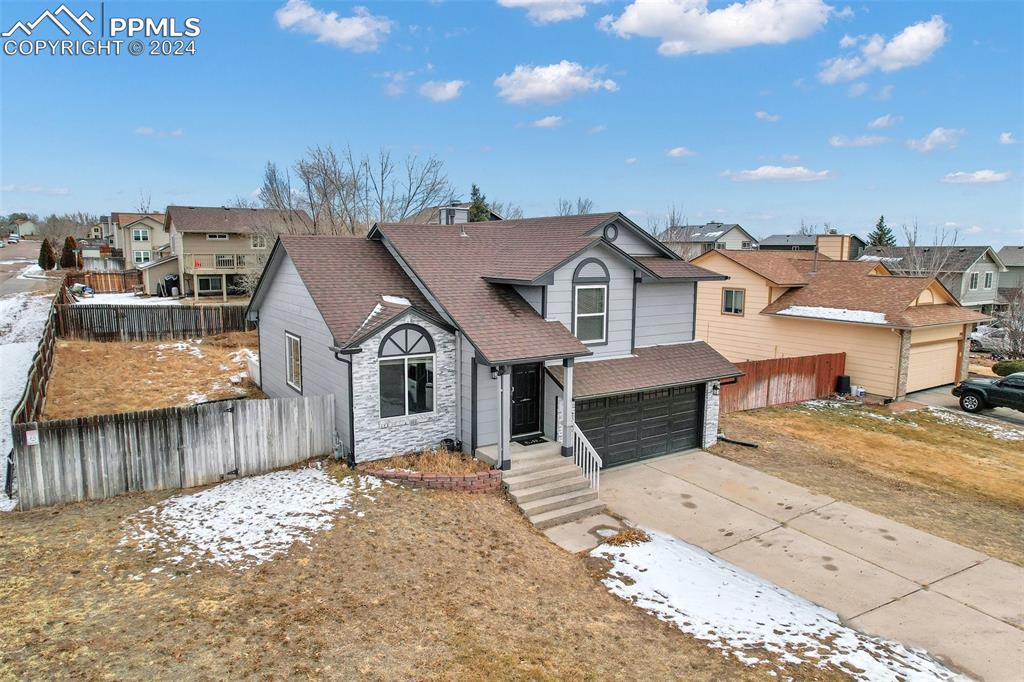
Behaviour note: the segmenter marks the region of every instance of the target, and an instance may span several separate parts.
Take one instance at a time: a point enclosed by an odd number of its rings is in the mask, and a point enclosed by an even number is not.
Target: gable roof
[[[471,202],[455,202],[451,203],[427,207],[400,222],[406,223],[425,224],[429,223],[436,218],[440,221],[439,212],[443,209],[452,208],[467,209],[472,205]],[[503,220],[502,216],[489,209],[490,220]]]
[[[666,242],[699,243],[715,242],[722,236],[733,229],[739,229],[752,241],[758,241],[738,224],[727,224],[715,222],[710,222],[703,225],[672,226],[662,232],[657,237],[659,241]]]
[[[394,318],[411,310],[432,319],[436,318],[433,308],[380,242],[367,240],[360,237],[309,235],[280,235],[269,260],[281,257],[280,251],[289,256],[322,317],[340,347],[352,346]],[[251,303],[258,309],[258,296],[272,267],[269,262]],[[409,306],[402,303],[400,299],[408,300]]]
[[[173,223],[178,232],[207,233],[250,234],[259,229],[276,233],[307,233],[313,229],[312,221],[304,210],[284,210],[260,208],[198,207],[191,206],[169,206],[164,221],[165,230]]]
[[[1008,267],[1019,267],[1024,266],[1024,246],[1014,245],[1006,245],[997,252],[997,255],[1004,265]]]
[[[111,215],[111,221],[118,223],[120,228],[124,228],[137,221],[148,218],[160,223],[164,223],[165,213],[148,213],[126,212],[113,212]]]
[[[711,259],[714,254],[727,258],[778,286],[798,286],[807,283],[806,269],[800,265],[805,262],[813,265],[814,254],[799,251],[713,250],[698,256],[690,262],[699,263]],[[829,261],[828,257],[822,254],[817,254],[818,263]]]
[[[924,253],[939,252],[935,257],[944,263],[941,272],[958,273],[965,272],[987,253],[988,253],[999,266],[1003,266],[1001,259],[989,246],[957,246],[930,246],[912,247],[919,249]],[[899,259],[905,257],[911,253],[911,247],[907,246],[899,247],[885,247],[869,246],[864,251],[861,257],[866,256],[873,259],[885,261],[890,260],[897,265]]]

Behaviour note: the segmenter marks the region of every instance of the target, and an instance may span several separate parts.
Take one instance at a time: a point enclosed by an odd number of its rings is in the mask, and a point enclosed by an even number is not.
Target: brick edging
[[[493,470],[462,475],[454,474],[425,473],[390,469],[384,469],[364,468],[360,467],[361,472],[384,479],[405,482],[416,486],[434,489],[443,489],[470,492],[493,492],[501,489],[501,470]]]

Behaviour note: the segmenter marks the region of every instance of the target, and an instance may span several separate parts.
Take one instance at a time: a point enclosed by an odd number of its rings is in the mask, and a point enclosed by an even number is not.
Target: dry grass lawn
[[[377,470],[390,469],[405,470],[426,473],[434,473],[454,475],[461,475],[488,471],[491,467],[483,461],[457,453],[450,452],[445,448],[441,447],[395,457],[373,461],[363,465],[364,468]]]
[[[747,667],[615,597],[598,582],[601,567],[591,560],[564,552],[551,543],[499,495],[473,495],[382,486],[361,518],[349,518],[315,537],[311,546],[295,545],[289,553],[243,573],[213,566],[192,574],[151,573],[160,558],[131,549],[117,550],[124,518],[168,495],[146,494],[0,516],[0,677],[15,679],[283,679],[533,679],[742,680],[765,679],[765,671]],[[788,670],[799,679],[848,679],[837,670]]]
[[[714,453],[997,557],[1024,565],[1024,441],[999,440],[980,430],[942,422],[925,409],[896,416],[881,408],[807,409],[801,406],[730,414],[722,418],[722,431],[730,437],[760,444],[759,450],[723,443],[712,448]]]
[[[54,368],[48,386],[43,419],[59,419],[172,407],[231,397],[264,397],[246,375],[246,358],[258,344],[255,332],[233,332],[216,336],[186,341],[130,342],[94,342],[62,339],[57,341]]]

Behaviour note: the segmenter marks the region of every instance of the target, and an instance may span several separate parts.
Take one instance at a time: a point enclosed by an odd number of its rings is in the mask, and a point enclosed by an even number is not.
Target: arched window
[[[573,332],[581,342],[591,345],[599,345],[607,342],[607,310],[608,288],[610,277],[607,267],[599,259],[589,258],[579,263],[573,274]]]
[[[394,328],[381,341],[379,349],[379,385],[380,417],[394,417],[433,412],[434,407],[434,381],[433,377],[435,346],[430,334],[419,325],[403,324]]]

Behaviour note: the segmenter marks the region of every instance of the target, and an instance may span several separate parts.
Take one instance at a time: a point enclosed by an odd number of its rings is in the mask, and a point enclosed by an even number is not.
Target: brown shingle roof
[[[171,206],[167,207],[167,226],[171,221],[179,232],[190,232],[248,234],[258,231],[282,234],[297,234],[306,233],[312,229],[312,221],[304,210],[293,211],[270,209],[214,207]]]
[[[126,212],[113,212],[111,216],[112,221],[118,223],[119,227],[123,228],[134,222],[147,217],[163,224],[165,216],[163,213],[148,213]]]
[[[381,243],[357,237],[331,236],[281,235],[280,245],[291,259],[332,334],[342,347],[362,338],[411,307],[385,301],[381,296],[395,296],[407,299],[413,308],[429,315],[436,315],[433,308]]]
[[[814,254],[798,251],[717,250],[707,253],[715,253],[730,259],[744,267],[767,279],[776,285],[785,286],[794,286],[806,283],[807,279],[801,266],[801,261],[813,262]],[[709,258],[708,254],[703,254],[693,259],[694,264]],[[831,259],[818,253],[818,261],[823,262]]]
[[[699,280],[707,280],[726,279],[725,276],[697,266],[682,260],[676,260],[655,256],[634,257],[639,263],[653,272],[660,278],[681,278]]]
[[[573,398],[584,398],[647,390],[676,385],[698,383],[716,379],[742,375],[741,371],[703,341],[636,349],[633,357],[596,361],[577,362],[574,366],[573,381]],[[563,369],[560,365],[546,368],[560,385],[563,381]]]

